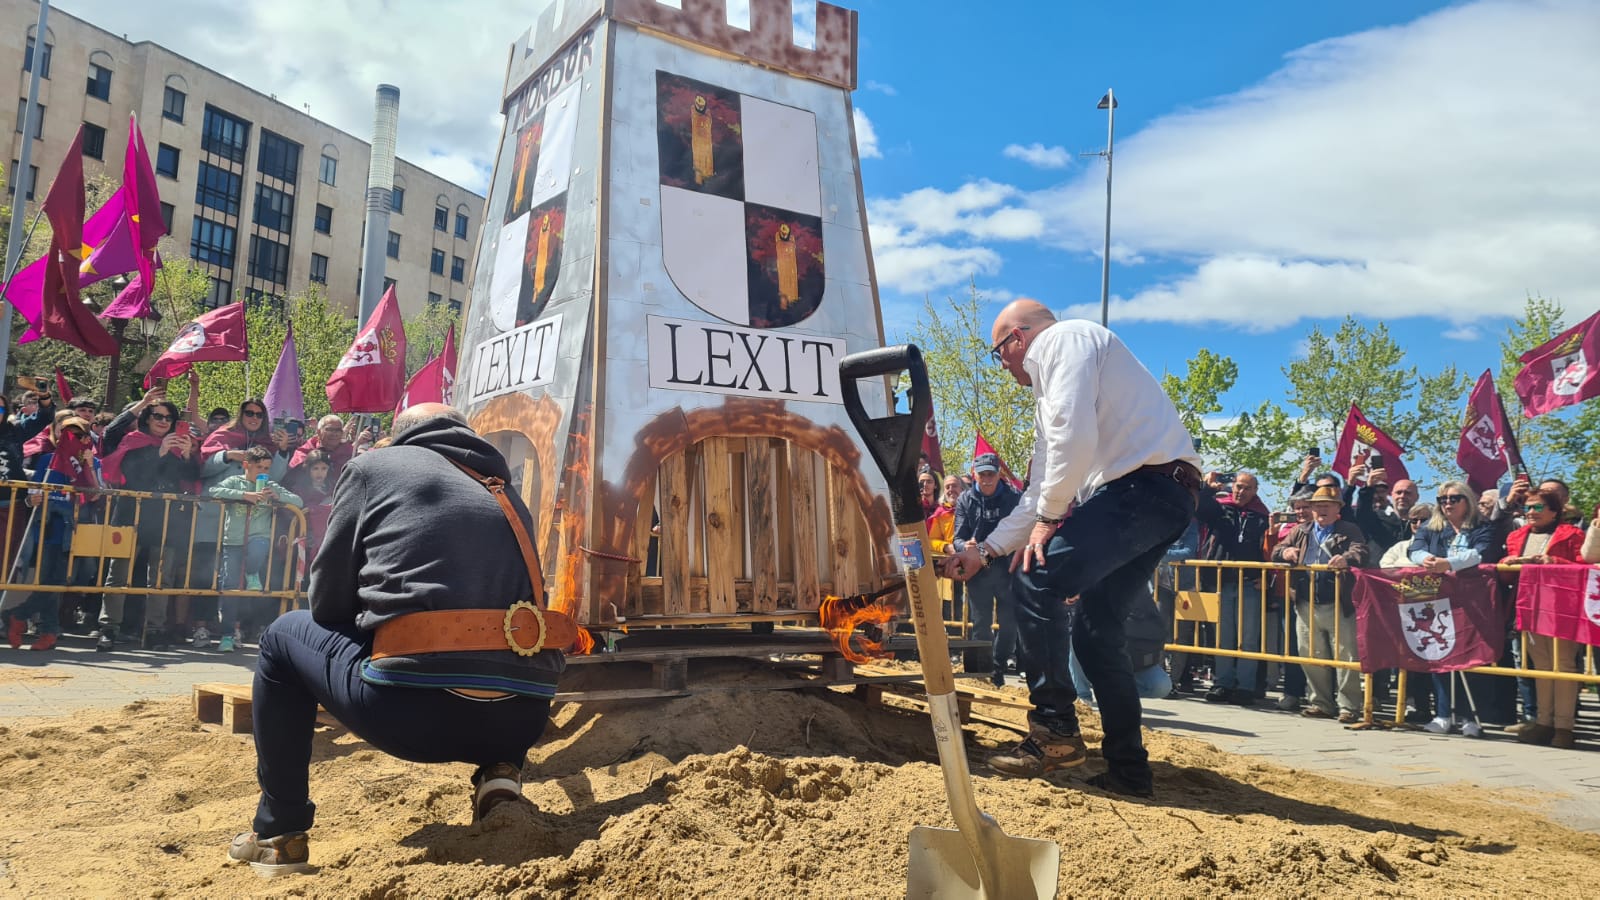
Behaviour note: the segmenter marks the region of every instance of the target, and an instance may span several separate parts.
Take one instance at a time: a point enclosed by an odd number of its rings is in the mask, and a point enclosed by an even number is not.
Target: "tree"
[[[1568,482],[1575,498],[1581,497],[1585,512],[1592,512],[1594,503],[1600,499],[1600,459],[1594,452],[1595,436],[1600,434],[1600,402],[1591,401],[1531,419],[1516,415],[1523,407],[1515,392],[1514,379],[1523,367],[1519,357],[1522,353],[1549,341],[1569,325],[1561,301],[1531,295],[1525,299],[1524,314],[1511,324],[1501,342],[1502,362],[1495,381],[1511,415],[1525,462],[1533,478],[1558,477]]]
[[[1298,423],[1272,401],[1263,401],[1253,410],[1240,410],[1224,423],[1208,427],[1206,419],[1224,411],[1221,396],[1233,388],[1238,378],[1238,366],[1230,358],[1202,348],[1196,356],[1187,361],[1183,378],[1166,372],[1161,379],[1162,386],[1175,405],[1186,428],[1201,441],[1201,452],[1208,461],[1222,470],[1250,471],[1264,481],[1287,482],[1297,470],[1299,449],[1307,440]]]
[[[1348,316],[1331,337],[1315,325],[1307,338],[1307,354],[1282,369],[1291,386],[1288,399],[1311,419],[1309,433],[1330,443],[1342,428],[1352,402],[1411,453],[1422,457],[1435,471],[1454,471],[1463,402],[1472,380],[1450,365],[1433,374],[1423,375],[1416,366],[1402,366],[1405,354],[1381,322],[1370,329]]]
[[[458,353],[462,337],[460,314],[452,310],[444,303],[426,305],[421,315],[413,317],[404,323],[407,336],[407,367],[408,377],[416,372],[431,355],[437,355],[442,352],[446,336],[451,325],[456,325]]]
[[[925,298],[925,311],[910,334],[912,341],[920,347],[928,372],[935,414],[941,441],[943,471],[954,474],[968,469],[976,433],[979,429],[1021,478],[1032,449],[1034,401],[1030,390],[1020,385],[991,359],[983,295],[972,283],[966,298],[947,297],[943,310]]]

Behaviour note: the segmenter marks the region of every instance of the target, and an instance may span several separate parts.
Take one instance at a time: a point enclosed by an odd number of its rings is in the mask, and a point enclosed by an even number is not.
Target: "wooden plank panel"
[[[661,605],[657,607],[646,606],[646,611],[669,615],[689,613],[689,544],[690,529],[689,512],[690,500],[686,453],[672,454],[660,467],[661,533],[659,563],[663,588]]]
[[[782,439],[773,439],[772,448],[775,474],[772,530],[775,531],[778,573],[778,580],[792,582],[795,576],[794,548],[795,514],[792,496],[789,460],[790,445]]]
[[[790,442],[788,446],[787,470],[789,474],[793,535],[788,545],[793,547],[794,578],[796,593],[796,606],[803,610],[816,610],[820,605],[817,552],[820,541],[817,531],[816,483],[812,452]]]
[[[703,444],[697,443],[685,449],[684,454],[687,478],[689,537],[686,546],[689,558],[691,576],[705,576],[705,507],[704,482],[702,466]]]
[[[773,525],[775,518],[772,488],[772,442],[764,438],[750,438],[745,459],[749,497],[749,532],[751,544],[751,578],[753,585],[753,610],[757,612],[776,610],[778,573],[776,546]]]
[[[827,466],[828,537],[829,543],[828,569],[841,594],[857,593],[857,552],[854,522],[859,513],[851,493],[851,485],[845,475],[833,466]]]
[[[725,438],[709,438],[703,442],[706,487],[704,516],[707,552],[707,575],[709,591],[709,612],[713,614],[730,614],[738,611],[734,590],[737,542],[732,530],[733,518],[729,445]]]
[[[652,517],[656,510],[656,478],[651,478],[646,485],[636,519],[630,555],[641,561],[630,565],[623,614],[627,616],[643,614],[641,582],[646,573],[652,534]]]
[[[726,438],[729,451],[730,485],[732,504],[732,522],[730,531],[734,541],[735,578],[749,578],[749,551],[746,480],[747,456],[747,442],[745,438]]]
[[[641,590],[644,608],[658,609],[662,607],[663,586],[660,578],[647,577],[642,579]],[[778,611],[799,609],[795,602],[795,588],[792,583],[781,582],[776,585],[776,599],[773,610],[763,610],[762,615]],[[690,577],[689,590],[692,606],[703,607],[707,605],[708,589],[706,578]],[[741,608],[752,605],[753,587],[751,580],[741,579],[734,582],[735,599]],[[646,613],[645,615],[661,615],[658,613]]]

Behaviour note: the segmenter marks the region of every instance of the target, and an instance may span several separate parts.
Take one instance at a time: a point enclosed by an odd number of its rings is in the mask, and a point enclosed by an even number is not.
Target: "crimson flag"
[[[1507,471],[1524,469],[1518,445],[1503,404],[1496,388],[1490,371],[1486,370],[1480,377],[1471,393],[1457,454],[1457,461],[1467,476],[1469,486],[1478,493],[1492,489]]]
[[[56,366],[54,371],[56,386],[56,392],[61,401],[63,407],[70,407],[74,396],[66,379],[59,366]]]
[[[423,403],[451,403],[453,396],[454,373],[456,353],[453,323],[448,330],[442,354],[426,361],[408,382],[400,400],[393,411],[397,415],[408,408]]]
[[[925,427],[925,431],[921,443],[921,453],[927,458],[929,467],[936,473],[942,473],[943,466],[941,445],[934,416],[930,415]]]
[[[1505,636],[1503,600],[1492,567],[1475,567],[1442,576],[1419,569],[1380,570],[1355,568],[1356,583],[1352,597],[1356,608],[1358,652],[1363,672],[1370,673],[1396,668],[1437,673],[1456,671],[1498,661],[1504,646]]]
[[[41,298],[41,331],[45,337],[71,344],[93,356],[111,356],[119,351],[118,343],[80,300],[80,268],[83,257],[83,233],[85,202],[82,156],[82,130],[81,126],[41,207],[53,228]]]
[[[398,302],[392,285],[385,292],[382,298],[327,382],[326,391],[333,413],[379,413],[392,411],[404,392],[406,381],[405,365],[406,339]]]
[[[1348,481],[1350,469],[1357,464],[1370,465],[1370,458],[1374,453],[1381,454],[1383,467],[1391,485],[1400,480],[1408,480],[1410,476],[1400,457],[1404,451],[1401,446],[1367,419],[1357,406],[1352,404],[1345,424],[1340,434],[1332,470]]]
[[[1592,645],[1600,645],[1600,567],[1572,565],[1534,565],[1523,567],[1520,574],[1517,598],[1517,628],[1537,634]]]
[[[976,434],[973,456],[974,460],[986,453],[993,453],[999,460],[999,475],[1018,490],[1022,490],[1022,483],[1016,478],[1003,457],[985,438],[979,430]]]
[[[1514,384],[1526,417],[1532,418],[1600,395],[1600,311],[1547,342],[1521,355],[1520,360],[1525,366],[1517,375]]]
[[[147,373],[144,383],[147,389],[158,380],[171,378],[188,372],[196,362],[213,361],[244,361],[249,352],[244,305],[243,301],[218,308],[195,319],[184,326],[167,349]]]

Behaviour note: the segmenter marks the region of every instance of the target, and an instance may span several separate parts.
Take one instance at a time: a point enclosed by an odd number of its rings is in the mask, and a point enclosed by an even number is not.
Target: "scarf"
[[[253,436],[241,427],[233,426],[226,426],[211,433],[204,441],[201,452],[203,456],[209,457],[219,452],[245,449],[253,445],[259,445],[276,452],[276,445],[272,440],[269,432],[264,430]]]

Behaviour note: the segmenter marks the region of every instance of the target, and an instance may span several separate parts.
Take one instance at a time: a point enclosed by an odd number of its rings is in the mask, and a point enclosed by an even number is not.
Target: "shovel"
[[[896,548],[903,569],[936,744],[956,831],[918,826],[911,831],[907,898],[988,898],[992,900],[1055,897],[1058,878],[1060,850],[1054,842],[1007,836],[992,817],[977,808],[961,730],[947,637],[937,593],[936,576],[927,559],[928,534],[921,510],[917,481],[921,440],[931,416],[932,403],[925,366],[917,346],[904,345],[849,355],[840,362],[841,388],[847,412],[887,482],[896,526]],[[903,372],[910,372],[910,412],[873,419],[862,406],[858,381]]]

